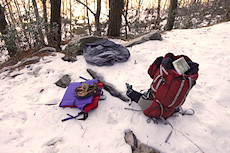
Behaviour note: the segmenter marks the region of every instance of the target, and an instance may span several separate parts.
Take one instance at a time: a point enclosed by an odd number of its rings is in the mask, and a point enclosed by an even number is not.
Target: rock
[[[72,79],[68,76],[70,75],[65,74],[67,75],[65,75],[55,83],[56,85],[60,87],[65,88],[70,84],[71,80]]]
[[[133,132],[131,131],[127,132],[125,134],[124,140],[125,138],[125,142],[131,146],[132,150],[135,150],[137,147],[137,139]]]
[[[161,34],[158,32],[155,33],[148,38],[151,40],[160,40],[161,42],[162,39]]]
[[[32,54],[33,56],[47,51],[50,52],[56,52],[56,49],[52,47],[45,47],[36,52]]]
[[[88,43],[91,43],[107,39],[105,38],[94,36],[88,36],[90,37],[86,37],[79,39],[75,39],[70,42],[66,47],[64,51],[65,52],[71,55],[77,56],[75,55],[81,55],[83,54],[83,50],[84,46]]]
[[[16,57],[14,59],[10,60],[9,60],[8,64],[11,65],[15,65],[19,62],[17,61],[20,61],[20,59]]]
[[[126,143],[130,145],[132,150],[132,153],[160,153],[160,152],[153,148],[146,145],[142,143],[138,145],[138,141],[135,135],[132,131],[129,130],[125,132],[125,136],[124,138]]]
[[[135,45],[140,44],[147,41],[152,40],[162,40],[161,35],[158,31],[155,30],[151,32],[142,36],[136,38],[122,45],[125,47],[131,47]]]
[[[61,58],[63,60],[69,62],[73,62],[77,61],[77,58],[75,57],[73,57],[65,55],[65,56]]]
[[[39,62],[40,61],[40,57],[36,56],[30,58],[26,58],[22,59],[20,62],[17,62],[19,63],[14,66],[19,67],[21,66],[30,64]]]
[[[159,151],[155,150],[155,149],[148,146],[142,143],[143,144],[138,145],[138,146],[134,152],[132,153],[161,153]]]
[[[20,61],[20,60],[18,59],[20,58],[17,58],[9,62],[10,63],[8,64],[13,66],[4,67],[1,71],[0,69],[0,73],[4,72],[5,71],[11,71],[16,68],[23,67],[27,65],[36,63],[40,61],[40,57],[36,56],[29,58],[25,58]],[[19,60],[19,62],[17,62],[18,60]]]
[[[22,73],[17,73],[19,74],[15,74],[11,76],[10,77],[14,78],[18,76],[24,74]]]

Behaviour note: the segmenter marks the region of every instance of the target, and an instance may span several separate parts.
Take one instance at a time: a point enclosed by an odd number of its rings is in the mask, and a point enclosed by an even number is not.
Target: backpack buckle
[[[166,83],[165,79],[161,74],[160,79],[163,81],[161,81],[163,85]]]

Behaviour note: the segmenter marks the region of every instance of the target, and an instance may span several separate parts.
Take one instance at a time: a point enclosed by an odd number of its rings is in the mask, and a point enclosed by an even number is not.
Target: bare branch
[[[103,80],[104,79],[97,74],[99,73],[97,73],[91,69],[87,69],[87,72],[94,78],[98,79],[98,81],[103,83],[103,85],[104,89],[108,91],[112,96],[120,98],[121,100],[126,102],[130,100],[129,99],[121,94],[115,87],[112,87],[114,86],[110,84]]]
[[[174,129],[180,133],[192,143],[202,152],[200,153],[204,153],[204,151],[194,142],[187,136],[181,131],[180,131],[176,129]]]
[[[96,14],[85,4],[79,0],[76,0],[77,2],[83,5],[95,16]]]

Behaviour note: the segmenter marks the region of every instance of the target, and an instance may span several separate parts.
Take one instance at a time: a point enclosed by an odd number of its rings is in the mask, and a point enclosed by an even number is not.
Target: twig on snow
[[[181,131],[180,131],[176,129],[174,129],[180,133],[192,143],[202,152],[200,153],[204,153],[204,151],[194,142],[187,136]]]

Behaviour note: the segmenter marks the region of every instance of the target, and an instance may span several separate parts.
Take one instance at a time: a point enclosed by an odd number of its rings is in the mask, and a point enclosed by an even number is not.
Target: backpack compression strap
[[[168,73],[162,65],[161,63],[160,68],[160,74],[154,79],[154,83],[156,83],[158,80],[158,82],[155,88],[154,89],[151,83],[151,89],[155,92],[157,92],[157,90],[162,82],[162,84],[165,84],[165,78],[163,76],[163,71],[167,76],[168,74]]]
[[[70,117],[63,119],[62,122],[66,121],[70,119],[77,119],[77,118],[78,116],[83,115],[83,118],[78,119],[79,120],[86,120],[88,116],[88,114],[84,112],[79,112],[78,114],[79,115],[73,116],[69,114],[67,114],[69,117],[70,115]]]

